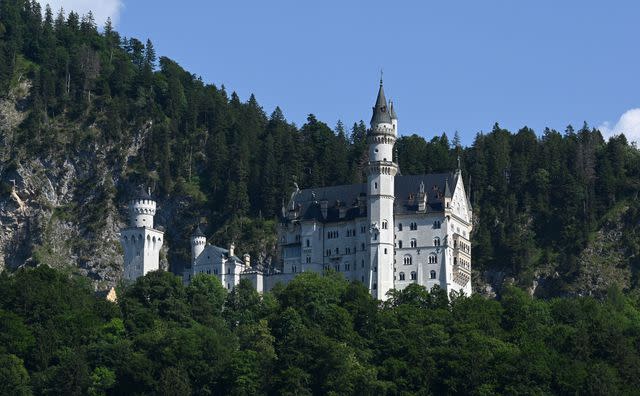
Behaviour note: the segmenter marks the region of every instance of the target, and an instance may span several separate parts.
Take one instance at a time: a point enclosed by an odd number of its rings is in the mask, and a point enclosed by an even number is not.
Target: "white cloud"
[[[41,4],[44,10],[45,5],[49,4],[55,17],[62,6],[67,15],[69,11],[73,11],[81,15],[83,15],[91,11],[99,28],[103,26],[108,17],[110,17],[114,25],[117,25],[120,13],[123,6],[123,0],[38,0]]]
[[[602,134],[606,138],[623,133],[630,142],[636,141],[634,142],[640,143],[640,108],[636,108],[626,111],[620,118],[613,127],[609,122],[605,122],[598,127]]]

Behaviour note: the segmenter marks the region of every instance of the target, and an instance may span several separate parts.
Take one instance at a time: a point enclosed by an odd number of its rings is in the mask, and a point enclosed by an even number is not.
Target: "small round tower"
[[[191,243],[192,261],[195,261],[199,255],[203,252],[206,244],[206,236],[202,231],[199,224],[194,231],[191,237]]]
[[[146,191],[140,190],[136,195],[129,203],[129,218],[131,227],[140,227],[153,228],[154,226],[153,222],[156,211],[156,201],[151,197],[150,189]]]

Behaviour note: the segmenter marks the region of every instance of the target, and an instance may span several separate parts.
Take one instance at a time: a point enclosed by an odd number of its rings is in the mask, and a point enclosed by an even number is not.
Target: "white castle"
[[[202,273],[217,276],[225,288],[232,289],[243,278],[249,279],[259,292],[269,291],[276,283],[287,283],[299,273],[309,271],[320,272],[331,270],[342,273],[346,279],[363,282],[377,299],[384,300],[390,289],[402,289],[413,282],[430,289],[437,284],[449,293],[453,291],[471,295],[471,252],[472,210],[459,169],[453,173],[401,176],[393,157],[393,148],[398,135],[398,120],[391,102],[387,102],[381,81],[367,136],[369,155],[367,183],[300,190],[296,188],[287,205],[283,206],[278,231],[280,258],[280,268],[265,270],[258,265],[252,267],[249,255],[238,258],[233,245],[226,249],[207,244],[206,237],[198,227],[191,238],[192,256],[190,268],[184,271],[183,278],[186,284],[195,274]],[[147,199],[132,201],[131,227],[122,231],[122,242],[125,247],[125,278],[132,279],[158,267],[158,254],[162,241],[162,232],[153,229],[154,201]]]

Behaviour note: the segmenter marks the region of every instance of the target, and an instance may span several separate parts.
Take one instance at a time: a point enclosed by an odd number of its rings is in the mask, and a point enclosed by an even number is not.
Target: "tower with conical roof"
[[[124,250],[124,279],[130,280],[134,280],[150,271],[159,270],[159,256],[160,250],[163,244],[163,232],[154,228],[154,216],[156,212],[156,202],[150,194],[150,191],[145,191],[141,189],[136,194],[129,202],[129,226],[121,231],[120,240]]]
[[[368,192],[368,220],[370,225],[369,246],[369,287],[374,297],[382,300],[386,299],[386,293],[394,287],[394,193],[394,180],[398,167],[393,158],[393,149],[397,136],[397,118],[392,107],[387,105],[382,79],[380,85],[367,136],[369,151],[368,178],[367,184]]]
[[[203,251],[204,251],[207,240],[205,235],[198,224],[191,237],[191,239],[192,265]]]

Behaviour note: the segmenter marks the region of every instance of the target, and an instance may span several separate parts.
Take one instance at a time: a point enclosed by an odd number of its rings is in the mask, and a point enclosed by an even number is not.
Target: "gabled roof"
[[[361,217],[366,217],[367,189],[367,184],[351,184],[335,186],[300,190],[293,198],[288,207],[293,207],[298,213],[298,220],[316,220],[324,223],[346,221]],[[401,214],[412,213],[418,210],[419,203],[417,199],[421,183],[424,185],[427,198],[427,211],[443,211],[443,198],[446,194],[447,185],[453,182],[454,175],[450,173],[435,174],[400,176],[395,176],[395,214]],[[325,200],[327,205],[326,216],[323,216],[321,204]],[[362,209],[358,204],[358,198],[365,204]],[[282,221],[289,222],[285,217]],[[341,208],[343,213],[340,217]]]

